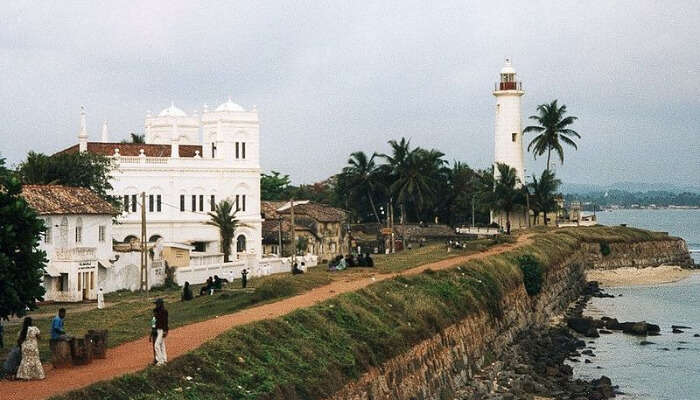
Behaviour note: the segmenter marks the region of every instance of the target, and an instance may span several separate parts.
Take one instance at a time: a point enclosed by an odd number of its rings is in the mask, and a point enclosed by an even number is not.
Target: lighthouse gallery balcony
[[[522,82],[518,81],[512,81],[510,82],[497,82],[495,85],[495,91],[513,90],[517,90],[519,91],[523,90],[522,87]]]

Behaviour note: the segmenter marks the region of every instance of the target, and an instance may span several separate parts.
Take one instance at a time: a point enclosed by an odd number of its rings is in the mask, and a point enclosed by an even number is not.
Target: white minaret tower
[[[86,152],[88,145],[88,135],[86,127],[86,115],[85,110],[83,106],[81,106],[81,114],[80,129],[78,137],[79,141],[79,152]]]
[[[503,163],[515,168],[521,184],[524,183],[524,170],[521,119],[521,98],[524,94],[521,82],[516,80],[516,72],[512,66],[510,58],[506,58],[505,64],[500,73],[500,81],[496,84],[493,94],[496,98],[495,141],[495,158],[494,163]],[[497,167],[494,172],[498,176]]]

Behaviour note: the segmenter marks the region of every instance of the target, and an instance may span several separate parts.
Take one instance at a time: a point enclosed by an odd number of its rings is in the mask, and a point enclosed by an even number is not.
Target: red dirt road
[[[168,358],[172,359],[197,348],[206,342],[234,327],[257,321],[281,316],[301,308],[308,307],[343,293],[357,290],[376,282],[402,275],[411,275],[420,273],[428,269],[438,270],[450,268],[469,260],[495,255],[528,244],[530,235],[519,236],[517,243],[495,246],[483,252],[464,256],[459,256],[420,266],[397,273],[389,274],[377,274],[352,280],[340,280],[293,297],[271,303],[242,310],[235,313],[181,327],[170,331],[166,341]],[[117,346],[108,350],[106,359],[96,359],[90,365],[58,369],[45,365],[46,380],[26,382],[19,381],[0,381],[0,400],[20,400],[43,399],[87,386],[97,382],[110,379],[147,368],[152,361],[152,351],[147,336],[140,339]]]

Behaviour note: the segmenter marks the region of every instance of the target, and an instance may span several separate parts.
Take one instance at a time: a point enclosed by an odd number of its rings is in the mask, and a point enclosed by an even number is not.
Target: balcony
[[[515,82],[497,82],[495,85],[495,91],[516,90],[521,91],[522,89],[522,82],[518,81],[513,81]]]
[[[88,261],[96,259],[96,247],[76,247],[74,248],[55,248],[54,260],[59,261]]]

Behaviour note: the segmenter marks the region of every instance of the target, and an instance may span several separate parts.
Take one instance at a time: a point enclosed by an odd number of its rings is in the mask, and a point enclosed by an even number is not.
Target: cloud
[[[494,99],[490,92],[505,56],[511,56],[525,86],[523,116],[533,114],[536,105],[557,98],[580,118],[575,127],[582,136],[578,152],[568,150],[560,176],[570,182],[636,181],[694,183],[699,175],[697,130],[700,50],[693,44],[699,35],[700,5],[689,2],[672,7],[649,1],[623,2],[438,2],[272,2],[161,2],[133,3],[11,2],[0,11],[0,89],[4,95],[0,101],[0,152],[11,162],[22,160],[29,149],[50,153],[76,143],[79,105],[87,106],[90,134],[97,139],[102,121],[108,119],[112,136],[126,137],[130,131],[142,131],[146,110],[158,111],[173,101],[188,112],[222,102],[229,96],[246,107],[257,106],[261,114],[262,168],[288,172],[296,182],[314,182],[340,170],[352,150],[385,151],[388,139],[407,136],[414,144],[442,149],[448,157],[486,168],[493,158]],[[543,164],[529,160],[528,171],[539,171]],[[686,160],[681,168],[668,160]]]

